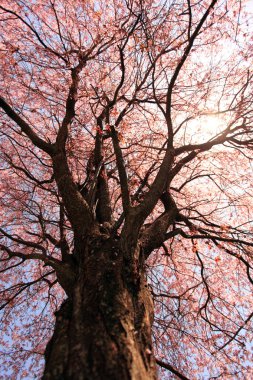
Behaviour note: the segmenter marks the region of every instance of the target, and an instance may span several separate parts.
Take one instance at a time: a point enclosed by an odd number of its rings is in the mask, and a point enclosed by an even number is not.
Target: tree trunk
[[[139,260],[138,268],[131,275],[131,265],[127,267],[127,262],[117,239],[101,239],[86,245],[85,252],[81,252],[83,259],[79,267],[78,279],[74,285],[72,294],[62,305],[60,309],[56,314],[56,323],[54,333],[46,348],[45,357],[46,363],[43,380],[57,380],[61,379],[82,380],[145,380],[156,379],[156,367],[152,351],[151,330],[153,315],[153,306],[151,297],[146,284],[143,268]]]

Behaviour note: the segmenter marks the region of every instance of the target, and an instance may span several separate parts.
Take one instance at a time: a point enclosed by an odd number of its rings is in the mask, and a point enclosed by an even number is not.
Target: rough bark
[[[79,253],[80,261],[78,278],[73,287],[73,292],[63,304],[56,314],[56,322],[54,334],[47,347],[45,355],[46,363],[43,380],[75,379],[82,380],[126,380],[147,380],[156,378],[156,367],[154,358],[152,353],[151,328],[153,316],[153,303],[145,279],[143,267],[140,259],[137,271],[131,275],[131,271],[127,270],[126,263],[119,240],[100,235],[100,238],[86,243],[83,249],[80,245],[76,248],[83,251]],[[140,252],[137,247],[136,257],[140,257]]]

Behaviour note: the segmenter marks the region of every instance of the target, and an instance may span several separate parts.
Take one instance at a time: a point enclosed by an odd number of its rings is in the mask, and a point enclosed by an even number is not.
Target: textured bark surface
[[[156,378],[156,366],[152,352],[151,333],[151,328],[153,316],[153,305],[141,266],[131,275],[132,271],[125,271],[126,264],[117,239],[101,239],[86,245],[86,250],[83,254],[84,260],[79,271],[78,279],[73,287],[73,293],[62,305],[60,309],[56,314],[56,324],[53,336],[47,347],[45,355],[46,365],[43,380],[67,379],[90,380],[115,379],[147,380]]]

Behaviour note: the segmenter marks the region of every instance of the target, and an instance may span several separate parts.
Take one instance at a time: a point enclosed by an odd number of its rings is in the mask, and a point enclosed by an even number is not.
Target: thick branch
[[[92,230],[94,226],[94,222],[91,211],[87,203],[79,192],[70,172],[65,151],[65,146],[68,135],[68,129],[75,115],[75,106],[77,101],[78,87],[80,79],[79,75],[85,65],[88,55],[92,49],[81,57],[78,65],[72,70],[71,74],[72,80],[68,95],[66,102],[66,111],[60,128],[57,135],[56,144],[57,153],[52,156],[54,173],[57,185],[63,200],[64,205],[66,208],[70,222],[76,235],[82,238],[84,238],[88,230]]]
[[[94,230],[94,222],[91,211],[87,203],[79,192],[77,187],[73,180],[72,176],[69,169],[66,156],[64,152],[60,152],[52,157],[53,161],[53,166],[55,177],[56,182],[63,200],[64,205],[67,211],[68,217],[71,224],[76,235],[83,239],[86,235],[87,231]]]
[[[103,140],[101,135],[97,131],[95,146],[94,157],[94,161],[95,167],[101,166],[98,176],[97,181],[97,195],[98,201],[96,210],[96,214],[97,218],[100,223],[111,222],[112,214],[110,195],[109,191],[107,173],[104,163]]]
[[[174,202],[170,196],[171,201],[169,209],[162,215],[155,220],[151,225],[146,228],[142,234],[141,239],[141,244],[144,250],[144,253],[146,257],[155,249],[159,248],[163,243],[166,239],[168,227],[175,221],[175,217],[177,216],[178,212],[177,208]]]
[[[86,59],[83,58],[77,66],[71,70],[71,76],[72,80],[68,95],[66,102],[66,108],[65,115],[63,119],[62,124],[58,132],[57,139],[56,138],[57,147],[61,149],[65,149],[65,145],[68,135],[68,128],[72,121],[75,115],[75,105],[77,101],[78,87],[80,79],[79,75],[86,63]]]
[[[125,215],[127,215],[130,205],[130,197],[129,192],[127,175],[121,148],[120,147],[118,136],[117,132],[113,126],[111,127],[112,133],[112,137],[114,150],[116,158],[117,165],[120,181],[121,190],[122,194],[122,199],[123,207]]]
[[[139,206],[137,206],[136,210],[138,221],[141,225],[154,208],[166,187],[170,169],[172,165],[174,157],[174,149],[170,149],[169,146],[166,151],[165,155],[159,170],[153,183],[150,187],[150,189]]]

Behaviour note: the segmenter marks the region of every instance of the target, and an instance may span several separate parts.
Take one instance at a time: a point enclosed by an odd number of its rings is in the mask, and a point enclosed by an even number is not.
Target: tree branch
[[[45,141],[38,136],[32,129],[25,120],[20,117],[13,109],[4,99],[3,97],[0,97],[0,106],[5,112],[13,121],[17,123],[23,133],[30,139],[33,144],[44,151],[50,155],[54,152],[54,150],[53,145]]]
[[[117,132],[113,126],[111,126],[112,139],[113,143],[114,150],[116,158],[117,165],[120,181],[121,190],[122,194],[122,200],[124,212],[125,216],[128,213],[130,205],[130,197],[128,185],[128,180],[125,166],[121,148],[120,147],[119,140]]]
[[[179,379],[184,380],[190,380],[187,377],[182,374],[176,369],[173,366],[158,359],[156,359],[156,363],[163,368],[168,370],[177,376]]]

